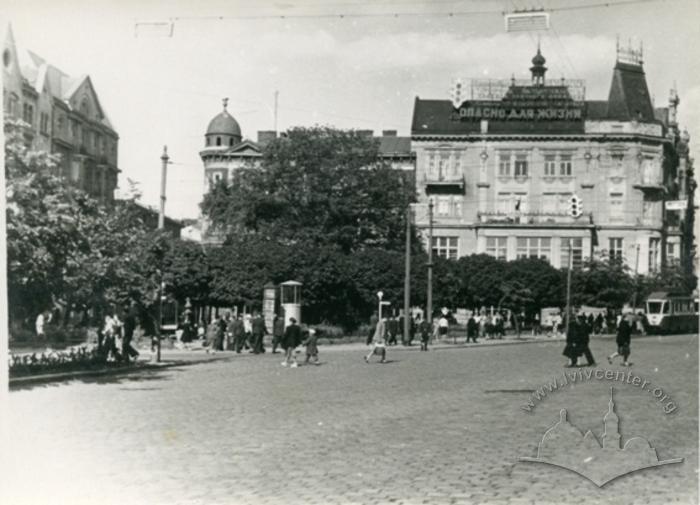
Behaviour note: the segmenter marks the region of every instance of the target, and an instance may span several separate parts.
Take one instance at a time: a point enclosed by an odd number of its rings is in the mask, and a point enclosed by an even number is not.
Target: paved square
[[[697,503],[698,467],[698,336],[635,339],[632,344],[633,373],[660,387],[679,407],[668,415],[650,391],[608,380],[584,380],[550,393],[528,413],[521,409],[532,391],[564,373],[561,343],[535,343],[421,351],[389,348],[387,365],[363,363],[364,348],[320,349],[322,365],[289,369],[281,367],[282,355],[234,355],[218,361],[134,375],[72,382],[13,391],[9,400],[13,460],[4,489],[9,495],[3,503],[22,504],[134,503],[155,504],[330,504],[334,503],[477,504]],[[552,466],[518,461],[519,456],[535,456],[543,433],[559,419],[559,410],[566,407],[571,422],[584,432],[590,428],[600,441],[611,385],[615,385],[615,400],[623,443],[636,435],[648,439],[662,460],[681,456],[685,462],[628,474],[600,488],[577,474]],[[614,339],[595,339],[591,346],[601,369],[628,370],[606,362],[605,356],[614,349]]]

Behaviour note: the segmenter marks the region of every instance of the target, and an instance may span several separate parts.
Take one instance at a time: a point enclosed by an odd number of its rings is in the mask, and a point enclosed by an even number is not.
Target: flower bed
[[[71,347],[65,350],[59,351],[48,349],[46,351],[22,354],[9,354],[9,369],[10,377],[15,377],[77,371],[90,370],[107,366],[118,366],[118,363],[108,361],[107,356],[96,347],[90,347],[85,345]]]

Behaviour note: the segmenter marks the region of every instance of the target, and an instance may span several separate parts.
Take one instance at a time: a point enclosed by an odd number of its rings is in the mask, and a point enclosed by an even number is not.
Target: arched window
[[[221,145],[221,137],[217,137],[216,141],[216,145],[219,146]]]
[[[235,139],[231,138],[229,140],[229,146],[233,146],[234,144],[234,140]]]

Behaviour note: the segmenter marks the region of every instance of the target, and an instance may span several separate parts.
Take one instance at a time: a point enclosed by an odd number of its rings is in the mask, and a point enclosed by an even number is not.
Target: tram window
[[[648,302],[648,312],[657,314],[660,313],[661,307],[661,302]]]
[[[700,305],[698,301],[695,301],[694,304],[694,312],[697,313],[699,312],[699,305]]]
[[[663,304],[663,308],[662,313],[667,314],[669,313],[669,302],[664,302]]]

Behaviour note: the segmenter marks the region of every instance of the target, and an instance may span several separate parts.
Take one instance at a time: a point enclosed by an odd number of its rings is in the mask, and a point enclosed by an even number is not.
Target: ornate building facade
[[[108,119],[89,76],[71,77],[32,52],[20,50],[16,45],[12,29],[8,27],[2,55],[3,71],[3,106],[6,117],[21,119],[25,124],[24,134],[26,141],[33,149],[46,151],[60,156],[59,173],[89,194],[104,201],[112,201],[118,178],[118,135]]]
[[[657,271],[665,264],[691,260],[692,228],[690,211],[666,210],[666,201],[688,201],[691,210],[693,180],[688,174],[688,135],[679,131],[676,116],[679,99],[673,90],[667,107],[654,109],[644,74],[641,50],[618,50],[608,100],[586,100],[584,81],[546,80],[546,61],[538,48],[531,67],[532,80],[474,80],[469,83],[456,82],[451,100],[415,100],[412,125],[412,148],[416,155],[416,180],[419,203],[432,202],[433,253],[452,258],[481,252],[505,260],[527,257],[543,258],[556,267],[580,266],[586,257],[606,256],[624,261],[640,275]],[[416,220],[421,229],[430,226],[425,212]],[[579,202],[572,212],[572,200]]]

